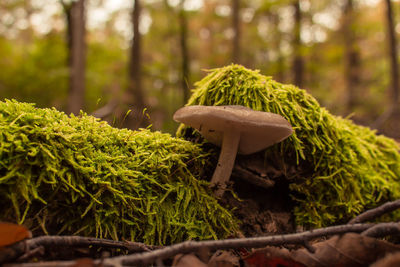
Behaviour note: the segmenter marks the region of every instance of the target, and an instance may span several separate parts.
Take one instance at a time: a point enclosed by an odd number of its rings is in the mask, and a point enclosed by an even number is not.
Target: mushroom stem
[[[235,161],[236,156],[238,149],[240,137],[240,132],[232,131],[224,131],[224,135],[222,143],[221,150],[219,157],[218,163],[211,180],[211,186],[217,185],[217,189],[214,194],[218,197],[222,196],[224,192],[226,187],[226,183],[230,178]]]

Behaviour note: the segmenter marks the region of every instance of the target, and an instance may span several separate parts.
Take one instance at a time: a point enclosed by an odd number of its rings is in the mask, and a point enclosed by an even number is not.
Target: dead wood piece
[[[55,261],[41,262],[33,263],[11,264],[6,264],[2,266],[5,267],[56,267],[54,266],[61,267],[111,267],[113,266],[109,266],[103,265],[103,263],[92,259],[90,258],[83,258],[73,261]]]
[[[368,229],[361,233],[361,235],[372,237],[382,237],[390,235],[399,235],[400,233],[400,224],[398,223],[391,222],[389,223],[381,223],[374,226]]]
[[[40,236],[34,238],[25,240],[14,244],[1,250],[0,251],[0,264],[5,262],[9,262],[14,260],[18,257],[26,253],[30,253],[25,249],[33,250],[41,246],[45,248],[62,247],[84,247],[93,246],[105,248],[114,248],[127,250],[129,253],[138,252],[149,251],[153,249],[160,248],[160,246],[152,246],[141,243],[136,242],[122,241],[116,241],[112,240],[77,236]]]
[[[273,187],[275,184],[275,182],[267,177],[263,177],[259,176],[248,170],[244,168],[239,165],[235,165],[233,171],[232,175],[235,177],[239,178],[248,182],[256,186],[262,187],[267,189]]]
[[[400,200],[396,200],[394,201],[388,202],[378,207],[364,212],[354,218],[348,222],[349,224],[360,223],[367,221],[372,220],[382,215],[393,211],[400,208]]]
[[[256,248],[268,246],[275,246],[291,244],[304,244],[305,240],[310,240],[321,237],[326,236],[338,235],[351,232],[356,233],[363,232],[373,227],[380,228],[381,235],[386,235],[394,230],[386,222],[379,224],[349,224],[334,226],[297,233],[282,235],[267,236],[261,237],[244,238],[210,241],[188,241],[167,247],[145,252],[97,260],[93,260],[93,264],[101,264],[105,267],[118,266],[131,266],[144,265],[159,261],[163,259],[170,258],[178,254],[185,254],[195,252],[206,248],[211,250],[226,249],[249,248]],[[18,264],[6,265],[6,267],[37,267],[56,266],[42,262],[43,263]],[[70,266],[76,262],[69,261],[67,262],[57,262],[57,266]]]
[[[388,212],[392,211],[400,207],[400,200],[396,200],[385,204],[377,208],[367,211],[353,219],[347,224],[311,230],[292,234],[220,240],[198,241],[188,241],[170,246],[164,247],[149,246],[141,243],[115,241],[102,239],[73,236],[44,236],[26,240],[17,243],[4,249],[0,250],[0,264],[12,260],[25,253],[30,253],[26,250],[27,246],[31,251],[36,248],[40,247],[67,246],[77,247],[84,246],[92,246],[127,249],[130,252],[144,251],[145,252],[103,259],[93,260],[93,264],[101,265],[105,267],[118,266],[130,266],[139,264],[143,265],[159,261],[163,259],[170,258],[178,254],[185,254],[205,250],[231,249],[244,248],[256,248],[268,246],[275,246],[293,244],[306,244],[313,239],[326,236],[338,235],[346,233],[362,233],[362,236],[379,237],[400,233],[400,227],[399,223],[380,223],[376,224],[366,223],[356,223],[354,222],[369,220]],[[27,267],[62,266],[70,266],[77,262],[71,261],[66,262],[60,262],[56,265],[49,265],[45,262],[25,264],[10,264],[5,266],[12,267]],[[314,253],[314,247],[309,247],[307,252]]]
[[[40,255],[44,255],[45,251],[45,248],[42,246],[38,246],[40,247],[37,247],[28,251],[17,259],[17,262],[22,262],[26,261],[31,258]]]
[[[349,232],[362,232],[371,227],[375,224],[356,224],[348,225],[344,225],[334,226],[297,233],[284,235],[279,235],[260,237],[244,238],[210,241],[188,241],[153,251],[115,257],[103,260],[105,264],[120,264],[125,266],[136,265],[145,265],[153,262],[157,259],[166,259],[180,253],[184,254],[196,251],[201,248],[207,248],[211,250],[221,249],[254,248],[263,247],[269,245],[277,246],[287,244],[303,244],[305,239],[308,240],[319,237],[346,233]]]
[[[75,261],[49,261],[47,262],[29,263],[21,263],[11,264],[7,264],[1,265],[4,267],[56,267],[54,266],[61,267],[72,267],[75,263]]]

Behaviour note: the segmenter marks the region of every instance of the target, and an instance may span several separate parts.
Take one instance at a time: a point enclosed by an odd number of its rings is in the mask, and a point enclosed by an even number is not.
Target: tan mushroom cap
[[[187,106],[180,109],[174,114],[173,119],[199,130],[206,140],[221,147],[224,131],[233,131],[240,132],[240,140],[238,149],[238,153],[243,154],[251,154],[262,150],[285,139],[292,134],[292,128],[289,122],[280,115],[274,113],[258,111],[242,106],[203,106],[197,105],[193,106]]]

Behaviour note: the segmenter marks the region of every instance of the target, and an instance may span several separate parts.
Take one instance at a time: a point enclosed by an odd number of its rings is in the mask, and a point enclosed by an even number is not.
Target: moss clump
[[[208,183],[197,179],[200,175],[207,155],[195,144],[169,135],[147,130],[134,131],[114,128],[95,118],[84,114],[70,117],[54,109],[39,109],[30,104],[7,100],[0,103],[0,205],[1,209],[0,220],[5,220],[42,226],[39,230],[51,234],[76,234],[106,238],[134,240],[151,244],[168,244],[190,239],[224,238],[237,229],[237,223],[229,212],[220,206],[207,189]]]
[[[238,65],[231,65],[223,68],[211,70],[205,78],[198,82],[187,105],[242,105],[257,110],[276,113],[285,117],[292,125],[295,133],[285,141],[265,151],[266,162],[275,162],[281,158],[297,167],[297,177],[291,181],[292,196],[297,205],[294,211],[297,223],[301,225],[320,227],[349,219],[367,208],[374,206],[378,203],[400,197],[400,162],[399,145],[392,139],[378,135],[368,128],[356,125],[349,120],[330,114],[326,109],[322,108],[314,98],[304,90],[292,85],[281,84],[267,77]],[[182,127],[178,131],[178,136],[189,132]]]

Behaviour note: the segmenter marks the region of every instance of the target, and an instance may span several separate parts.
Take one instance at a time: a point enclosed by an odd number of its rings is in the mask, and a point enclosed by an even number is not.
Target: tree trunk
[[[22,40],[24,40],[24,42],[28,44],[31,43],[34,38],[34,34],[33,27],[31,22],[31,18],[35,11],[34,7],[32,5],[31,0],[26,0],[24,1],[23,2],[23,6],[26,13],[26,20],[29,24],[29,26],[26,30],[22,31]],[[2,13],[0,9],[0,14]]]
[[[301,20],[300,0],[294,0],[296,1],[293,3],[295,10],[294,36],[293,42],[294,56],[292,71],[293,71],[293,82],[296,86],[301,87],[303,86],[304,78],[304,61],[302,53],[301,36]]]
[[[148,119],[143,113],[146,106],[144,94],[142,86],[142,74],[141,41],[141,35],[139,30],[140,24],[141,5],[140,0],[134,0],[134,6],[132,15],[133,33],[133,41],[131,46],[131,50],[129,64],[129,80],[128,89],[129,107],[132,111],[130,115],[125,119],[124,124],[127,127],[131,129],[136,129],[140,127],[145,127],[148,123]]]
[[[240,41],[241,37],[240,22],[240,0],[232,0],[232,28],[234,33],[233,40],[233,41],[232,62],[235,63],[240,64],[240,53],[241,55],[240,48]]]
[[[179,13],[180,36],[180,40],[181,56],[182,57],[181,62],[182,71],[181,74],[181,80],[183,95],[183,103],[186,103],[189,98],[190,92],[189,86],[190,66],[190,62],[188,49],[187,44],[187,19],[186,14],[184,8],[184,4],[185,0],[181,0],[180,4]]]
[[[342,27],[344,42],[345,66],[345,79],[347,96],[346,103],[346,113],[351,113],[354,109],[358,102],[358,89],[360,81],[360,59],[359,50],[357,44],[355,40],[354,29],[354,17],[353,0],[347,0],[343,12],[343,22]]]
[[[388,51],[390,51],[388,55],[390,60],[391,72],[390,78],[391,80],[391,89],[389,94],[390,98],[388,107],[383,113],[372,125],[373,128],[376,128],[388,135],[396,138],[400,138],[400,124],[399,122],[400,118],[399,95],[399,68],[397,59],[398,55],[396,48],[397,44],[394,25],[394,21],[392,7],[390,0],[385,0],[386,8],[387,30],[387,36],[389,47]],[[389,123],[389,127],[384,125],[390,120],[394,120],[393,122]]]
[[[391,104],[393,109],[398,108],[399,100],[399,68],[397,59],[398,57],[396,36],[394,27],[395,29],[392,7],[390,0],[385,0],[386,4],[387,18],[387,30],[389,45],[389,54],[391,66]]]
[[[282,34],[279,29],[279,25],[280,21],[279,15],[275,13],[270,13],[269,16],[275,30],[274,37],[274,50],[278,53],[277,57],[277,61],[276,64],[277,64],[276,71],[274,78],[276,80],[282,83],[285,81],[285,65],[284,58],[285,58],[282,52],[281,45],[282,47]]]
[[[70,113],[79,114],[80,110],[84,108],[85,88],[85,71],[86,59],[85,55],[86,53],[85,30],[85,9],[84,7],[85,1],[83,0],[74,1],[69,4],[62,2],[66,13],[67,23],[67,33],[69,73],[69,90],[67,106],[67,111]]]

